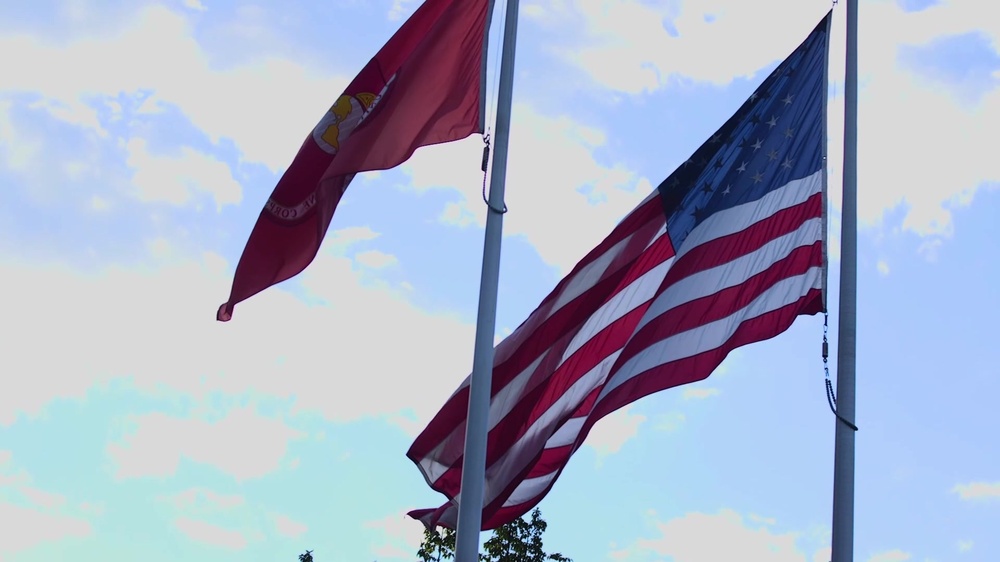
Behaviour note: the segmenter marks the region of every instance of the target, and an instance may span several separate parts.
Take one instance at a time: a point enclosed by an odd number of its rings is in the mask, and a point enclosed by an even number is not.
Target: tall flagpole
[[[842,224],[839,311],[837,396],[837,413],[846,420],[855,423],[856,303],[857,299],[857,107],[858,100],[857,73],[857,42],[858,0],[846,0],[846,60]],[[855,429],[836,418],[832,534],[832,562],[853,562],[854,528]]]
[[[478,562],[479,542],[484,494],[487,430],[494,352],[494,341],[504,200],[505,178],[511,113],[518,11],[518,0],[507,0],[506,22],[504,27],[496,121],[493,139],[494,152],[485,230],[483,259],[467,424],[466,430],[457,528],[456,562]]]

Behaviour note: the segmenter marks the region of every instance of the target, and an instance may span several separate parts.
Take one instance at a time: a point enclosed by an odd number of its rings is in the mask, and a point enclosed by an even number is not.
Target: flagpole
[[[493,164],[488,202],[473,365],[470,388],[456,536],[456,562],[478,562],[485,479],[486,448],[494,350],[494,340],[504,204],[504,194],[512,99],[518,12],[518,0],[507,0],[506,19],[503,36],[496,121],[493,139]]]
[[[857,44],[858,0],[846,0],[846,53],[843,188],[839,314],[837,396],[836,408],[839,415],[836,420],[832,533],[832,562],[852,562],[854,549],[855,446],[855,428],[850,427],[839,418],[855,423],[856,314],[857,288],[857,114],[858,93],[857,78],[858,51]]]

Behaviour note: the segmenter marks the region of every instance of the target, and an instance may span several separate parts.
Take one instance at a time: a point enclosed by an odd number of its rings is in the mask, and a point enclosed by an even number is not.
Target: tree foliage
[[[542,518],[540,510],[536,508],[530,513],[530,519],[520,518],[495,529],[490,537],[485,543],[480,556],[480,562],[545,562],[550,560],[557,562],[572,562],[571,559],[559,553],[548,553],[544,552],[542,536],[548,525]],[[449,529],[440,532],[425,530],[424,539],[417,553],[420,562],[440,562],[454,559],[456,542],[455,530]]]
[[[424,529],[424,538],[417,553],[418,558],[422,562],[439,562],[442,560],[450,560],[454,558],[456,545],[456,535],[454,530],[445,528],[443,534],[436,529],[432,531]]]

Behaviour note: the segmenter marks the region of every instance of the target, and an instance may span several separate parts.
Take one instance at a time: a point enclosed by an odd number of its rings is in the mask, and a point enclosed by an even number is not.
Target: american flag
[[[825,170],[828,13],[806,40],[770,74],[739,110],[574,268],[518,329],[496,347],[489,414],[483,530],[495,528],[527,513],[548,492],[595,422],[608,414],[651,393],[707,378],[734,348],[774,337],[787,329],[798,315],[817,314],[825,309]],[[407,451],[431,487],[450,499],[438,509],[415,510],[409,514],[429,526],[456,527],[470,381],[468,377]]]

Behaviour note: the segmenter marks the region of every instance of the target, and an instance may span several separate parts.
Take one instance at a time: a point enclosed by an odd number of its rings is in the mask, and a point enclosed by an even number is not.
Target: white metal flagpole
[[[858,97],[857,76],[858,55],[857,40],[858,0],[846,0],[846,53],[843,187],[839,314],[837,381],[837,410],[835,444],[832,534],[832,562],[852,562],[854,550],[855,427],[850,427],[843,419],[855,424],[855,388],[857,281],[857,116]]]
[[[487,431],[494,352],[494,341],[504,202],[505,180],[511,113],[518,11],[518,0],[507,0],[506,20],[503,37],[496,120],[494,132],[493,162],[488,203],[472,375],[470,387],[468,415],[465,439],[458,518],[456,532],[456,562],[478,562],[479,542],[484,494]]]

